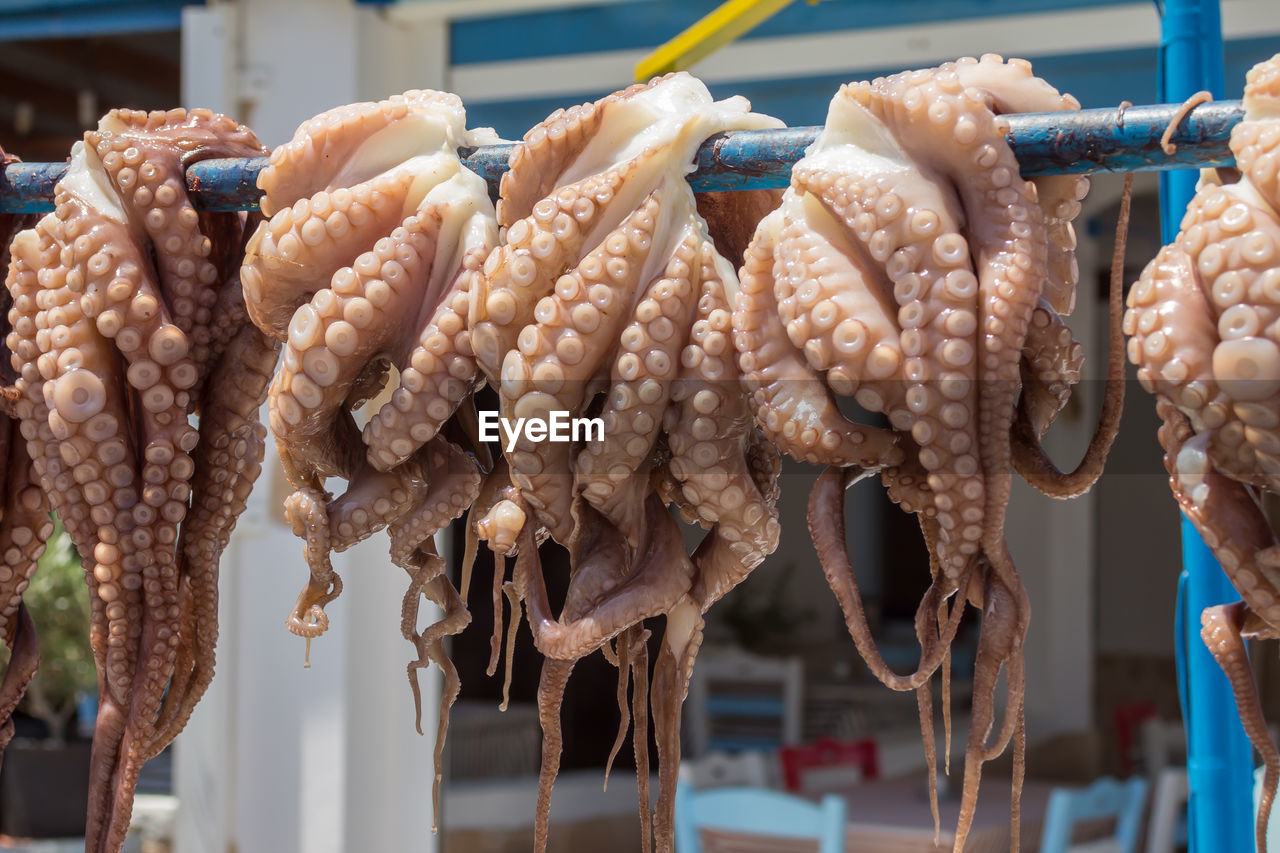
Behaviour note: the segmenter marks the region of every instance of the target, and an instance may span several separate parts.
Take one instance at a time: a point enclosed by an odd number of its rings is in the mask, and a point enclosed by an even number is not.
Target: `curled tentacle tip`
[[[328,617],[320,605],[311,605],[306,611],[305,615],[301,615],[296,611],[290,615],[286,623],[287,629],[294,635],[310,640],[320,636],[329,628]]]

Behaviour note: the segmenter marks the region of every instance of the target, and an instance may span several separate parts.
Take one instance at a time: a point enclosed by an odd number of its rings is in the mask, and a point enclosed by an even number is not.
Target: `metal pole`
[[[1252,750],[1237,713],[1230,685],[1200,637],[1200,613],[1207,607],[1239,598],[1211,552],[1185,516],[1182,520],[1183,570],[1179,583],[1176,647],[1182,711],[1188,739],[1189,815],[1189,848],[1192,853],[1220,852],[1253,850],[1252,781]],[[1162,22],[1160,99],[1178,101],[1204,89],[1219,98],[1223,93],[1221,20],[1217,0],[1165,0]],[[1193,196],[1197,175],[1191,170],[1161,173],[1162,242],[1171,243],[1176,237],[1183,212]]]
[[[1199,106],[1181,122],[1173,138],[1178,150],[1171,156],[1163,153],[1158,141],[1179,107],[1175,105],[1132,106],[1121,113],[1115,109],[1104,109],[1008,115],[1008,138],[1026,177],[1051,174],[1160,170],[1199,165],[1231,165],[1233,161],[1227,143],[1230,131],[1244,114],[1240,102],[1219,102]],[[801,158],[821,128],[801,127],[722,134],[707,141],[699,151],[690,181],[695,192],[787,187],[792,164]],[[187,182],[196,208],[209,211],[254,209],[258,203],[257,175],[267,164],[266,158],[209,160],[193,164],[187,171]],[[52,210],[53,187],[66,171],[66,163],[14,163],[0,172],[0,213],[31,213]],[[494,197],[513,146],[509,143],[460,151],[467,166],[488,181]]]

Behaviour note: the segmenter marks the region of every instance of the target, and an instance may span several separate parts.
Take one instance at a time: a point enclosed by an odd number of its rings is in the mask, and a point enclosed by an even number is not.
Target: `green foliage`
[[[91,610],[89,594],[80,559],[75,548],[60,522],[55,519],[55,529],[23,598],[36,626],[41,658],[39,669],[28,691],[27,711],[47,723],[54,737],[60,739],[75,707],[77,694],[87,690],[96,690],[96,670],[89,638]]]

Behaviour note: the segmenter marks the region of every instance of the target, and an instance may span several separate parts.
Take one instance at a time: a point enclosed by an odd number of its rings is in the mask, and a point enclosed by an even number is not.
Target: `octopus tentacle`
[[[1070,396],[1072,386],[1079,381],[1084,356],[1083,349],[1059,314],[1043,298],[1032,317],[1022,356],[1022,395],[1019,402],[1019,417],[1037,438],[1044,434],[1064,408]]]
[[[1089,190],[1089,179],[1078,175],[1041,176],[1030,181],[1036,187],[1036,199],[1044,214],[1047,240],[1046,276],[1040,293],[1055,312],[1066,315],[1073,311],[1078,277],[1078,265],[1075,258],[1076,238],[1072,222],[1081,210],[1080,203]],[[1071,95],[1061,93],[1041,78],[1034,76],[1030,63],[1014,57],[1003,63],[996,55],[985,55],[979,60],[964,57],[955,63],[954,70],[962,84],[982,92],[994,112],[999,114],[1064,111],[1080,109],[1079,101]]]
[[[633,670],[632,715],[634,722],[632,741],[638,787],[638,807],[641,829],[641,851],[652,850],[653,821],[650,809],[649,735],[649,693],[648,638],[650,633],[646,630],[641,633],[633,653],[631,665]]]
[[[536,321],[520,332],[519,348],[508,353],[503,363],[500,393],[504,417],[535,419],[550,423],[553,411],[579,412],[587,396],[588,385],[599,367],[599,356],[592,357],[618,338],[636,290],[641,287],[647,258],[654,243],[660,205],[657,190],[572,271],[557,280],[555,294],[540,301],[535,309]],[[560,543],[567,542],[574,524],[569,508],[573,498],[573,483],[564,474],[569,462],[570,446],[562,442],[535,442],[524,432],[515,439],[513,452],[508,453],[513,479],[540,521]]]
[[[576,660],[560,660],[547,657],[543,663],[537,694],[540,723],[543,734],[536,812],[535,817],[534,850],[538,853],[545,853],[549,834],[549,819],[552,789],[558,773],[563,746],[563,738],[560,716],[564,692]]]
[[[831,466],[820,475],[810,495],[808,514],[810,532],[823,570],[845,616],[847,628],[859,652],[875,676],[889,688],[901,691],[916,690],[930,678],[939,666],[958,629],[963,607],[953,606],[951,618],[942,628],[939,641],[923,647],[921,660],[914,673],[904,676],[892,672],[879,653],[869,628],[844,540],[844,492],[851,484],[872,473],[855,469],[843,469]],[[951,590],[936,590],[938,579],[926,596],[926,602],[935,594],[950,594]]]
[[[23,696],[38,668],[40,659],[35,625],[23,602],[19,600],[9,621],[4,643],[10,650],[9,662],[0,685],[0,743],[1,751],[14,736],[15,728],[12,715]]]
[[[552,615],[530,525],[525,525],[515,571],[515,583],[526,605],[536,647],[549,659],[578,660],[642,619],[668,612],[692,586],[695,569],[685,552],[679,528],[658,499],[652,495],[647,499],[643,536],[633,554],[620,533],[602,519],[584,521],[572,545],[574,573],[570,583],[570,598],[591,601],[589,616],[573,617],[568,604],[558,620]],[[582,506],[580,516],[589,519],[594,510]]]
[[[192,455],[193,472],[190,483],[192,505],[182,529],[179,544],[179,562],[184,592],[181,602],[184,623],[193,625],[193,631],[182,633],[177,662],[151,752],[158,753],[181,730],[212,678],[218,625],[217,565],[262,468],[267,429],[257,419],[279,351],[279,344],[247,325],[230,342],[218,364],[218,374],[229,378],[208,386],[201,404],[200,440]]]
[[[322,290],[292,316],[281,369],[272,383],[271,421],[281,455],[290,460],[289,468],[308,469],[350,477],[358,465],[332,435],[338,410],[344,408],[350,386],[369,364],[395,345],[417,312],[422,296],[420,285],[435,258],[444,218],[436,210],[410,217],[349,266],[333,274],[332,287]],[[334,459],[338,453],[347,459]]]
[[[402,603],[401,629],[404,637],[415,645],[419,657],[407,665],[406,670],[414,701],[416,730],[421,734],[421,695],[416,672],[434,662],[443,673],[444,685],[441,693],[434,753],[433,814],[439,815],[439,795],[443,774],[444,751],[452,706],[460,693],[460,681],[457,671],[443,645],[444,638],[460,633],[470,623],[471,617],[465,605],[444,573],[445,564],[429,541],[422,546],[416,564],[405,567],[412,580]],[[443,609],[443,617],[420,632],[416,629],[420,603],[423,596]]]
[[[773,291],[774,232],[782,220],[777,212],[764,219],[746,253],[733,313],[734,342],[745,387],[750,391],[758,422],[772,443],[787,454],[801,461],[873,467],[896,463],[901,457],[895,438],[888,432],[848,421],[837,409],[832,395],[816,379],[811,367],[795,352],[784,332]]]
[[[39,664],[38,642],[34,622],[21,600],[54,527],[49,522],[50,503],[43,490],[18,418],[18,404],[22,395],[10,386],[18,376],[9,359],[0,359],[0,458],[3,462],[3,502],[0,506],[0,637],[10,652],[8,665],[0,685],[0,755],[14,733],[13,712],[23,696]],[[0,270],[8,269],[10,262],[9,244],[14,233],[35,223],[32,216],[0,215]],[[12,297],[6,289],[0,289],[0,342],[6,342],[12,329]],[[0,150],[0,168],[19,159]]]
[[[667,465],[700,524],[712,530],[693,556],[699,572],[693,595],[704,613],[713,603],[738,584],[776,548],[780,531],[773,499],[767,494],[776,488],[777,454],[770,461],[762,446],[754,443],[755,431],[749,406],[736,386],[738,373],[732,348],[731,308],[709,247],[704,247],[701,262],[701,291],[689,343],[681,356],[682,374],[679,390],[673,395],[666,430],[672,455]]]
[[[859,180],[856,174],[839,178],[820,168],[824,154],[833,161],[845,152],[823,140],[815,148],[816,165],[802,167],[796,174],[795,186],[813,194],[844,227],[864,265],[885,264],[883,291],[891,289],[898,316],[885,324],[898,340],[869,350],[848,350],[840,371],[828,372],[828,382],[841,394],[852,394],[864,407],[887,414],[894,429],[911,434],[933,493],[941,524],[940,555],[944,570],[953,582],[978,548],[984,486],[975,452],[977,440],[969,413],[977,403],[970,377],[976,362],[975,340],[978,318],[971,305],[977,288],[960,228],[959,203],[952,194],[919,178],[915,169]],[[836,96],[827,126],[863,128],[863,133],[882,132],[883,125],[853,101]],[[877,358],[902,365],[885,383],[867,382],[865,377],[875,377]],[[876,153],[899,162],[910,163],[905,151],[886,145]],[[857,324],[861,321],[847,318],[837,329]],[[838,316],[865,317],[863,311]],[[845,336],[858,341],[856,332]]]
[[[1202,638],[1230,682],[1240,717],[1249,739],[1263,761],[1265,769],[1255,828],[1257,850],[1266,852],[1267,846],[1267,830],[1277,785],[1280,781],[1280,756],[1268,730],[1247,654],[1241,637],[1247,606],[1242,601],[1237,603],[1206,608],[1202,614]],[[1274,639],[1276,632],[1272,628],[1267,632]]]
[[[295,535],[306,538],[305,555],[311,574],[308,584],[301,593],[285,625],[290,632],[308,640],[308,654],[311,640],[328,629],[328,617],[324,610],[325,606],[340,594],[343,584],[340,576],[333,570],[330,557],[331,547],[330,525],[327,510],[328,494],[316,489],[305,487],[296,491],[286,499],[284,507],[285,518],[290,524]]]
[[[284,207],[256,230],[246,247],[241,277],[251,320],[262,329],[285,341],[294,311],[327,286],[336,271],[352,264],[365,248],[400,224],[408,213],[403,199],[412,181],[409,175],[393,175],[348,188],[344,187],[299,200],[291,207]]]
[[[1097,426],[1083,457],[1075,469],[1069,474],[1059,471],[1048,458],[1035,431],[1052,419],[1031,412],[1032,402],[1025,381],[1013,434],[1013,466],[1028,482],[1053,497],[1074,497],[1091,487],[1101,474],[1108,453],[1118,431],[1122,414],[1125,388],[1124,343],[1122,331],[1123,299],[1123,272],[1132,179],[1130,174],[1126,179],[1117,224],[1117,233],[1112,262],[1109,291],[1109,335],[1106,386]],[[1038,308],[1029,329],[1037,329],[1037,321],[1044,316]]]
[[[416,507],[391,523],[390,531],[392,560],[399,566],[414,562],[414,552],[455,519],[461,516],[479,495],[481,484],[481,474],[473,459],[450,442],[438,438],[431,441],[424,450],[427,458],[424,463],[428,487]]]
[[[656,664],[651,687],[655,734],[659,757],[659,793],[654,809],[654,829],[658,851],[670,853],[674,824],[674,806],[680,754],[680,709],[686,697],[695,659],[702,643],[704,625],[703,608],[695,601],[685,600],[668,611],[666,628]]]
[[[631,723],[629,697],[631,662],[631,647],[633,643],[632,632],[636,629],[632,627],[625,630],[616,641],[617,645],[616,652],[612,650],[609,642],[600,648],[607,660],[618,669],[618,677],[616,695],[619,712],[619,726],[605,765],[603,787],[606,792],[609,777],[613,764],[625,741]]]
[[[621,166],[564,188],[538,202],[531,214],[508,227],[503,245],[486,257],[481,276],[471,288],[468,319],[472,346],[478,365],[493,384],[498,385],[506,354],[516,348],[517,338],[534,317],[535,306],[554,289],[561,272],[577,264],[588,234],[606,220],[610,203],[623,185],[627,172]]]
[[[621,346],[613,365],[609,395],[601,415],[605,427],[602,439],[587,443],[575,460],[575,478],[587,500],[621,530],[639,530],[638,518],[621,516],[622,507],[630,510],[633,516],[643,507],[626,492],[630,486],[644,487],[644,478],[634,476],[652,451],[662,427],[663,414],[690,329],[681,321],[693,311],[698,293],[695,286],[699,244],[696,234],[686,234],[664,270],[664,276],[651,284],[634,309],[632,320],[620,335]]]
[[[463,270],[454,277],[452,289],[444,295],[430,320],[426,323],[399,376],[400,387],[393,395],[391,401],[372,416],[363,430],[370,463],[381,470],[387,470],[405,460],[413,451],[432,438],[457,410],[463,399],[476,388],[478,374],[466,325],[470,288],[486,252],[478,247],[466,253],[462,261]]]
[[[1280,541],[1273,532],[1257,500],[1244,484],[1224,476],[1211,466],[1203,434],[1194,434],[1189,419],[1171,404],[1158,398],[1156,409],[1163,421],[1158,435],[1165,452],[1165,466],[1170,475],[1170,487],[1181,509],[1213,551],[1223,569],[1252,611],[1271,624],[1280,624]]]
[[[983,623],[974,675],[973,707],[965,758],[964,782],[955,838],[955,850],[962,850],[972,822],[983,763],[999,754],[1022,726],[1022,693],[1021,646],[1025,628],[1025,594],[1005,587],[992,568],[984,583]],[[1000,668],[1007,668],[1009,698],[1002,727],[990,746],[986,742],[994,721],[994,698]],[[1013,810],[1013,823],[1017,826],[1018,812]]]

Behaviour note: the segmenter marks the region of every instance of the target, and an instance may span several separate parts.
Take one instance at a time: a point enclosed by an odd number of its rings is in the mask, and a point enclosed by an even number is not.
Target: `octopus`
[[[10,391],[16,378],[8,361],[0,358],[0,461],[4,490],[0,501],[0,635],[10,652],[10,661],[0,685],[0,751],[14,735],[13,715],[40,663],[35,626],[21,599],[53,530],[48,501],[40,487],[22,436],[15,406],[16,394]],[[9,267],[9,242],[17,231],[32,224],[33,217],[0,214],[0,270]],[[0,336],[7,335],[9,302],[7,291],[0,292]],[[18,160],[0,150],[0,166]]]
[[[11,300],[8,337],[21,438],[8,441],[9,465],[24,444],[35,477],[77,546],[92,594],[91,640],[99,676],[99,708],[92,755],[86,850],[108,853],[122,849],[139,769],[179,733],[212,678],[216,656],[218,561],[261,467],[266,429],[257,421],[279,346],[246,322],[238,270],[250,224],[247,215],[199,213],[187,198],[184,168],[204,158],[261,156],[265,151],[247,128],[206,110],[164,112],[112,111],[73,148],[69,170],[55,190],[55,211],[15,237],[6,283]],[[23,516],[6,516],[3,535],[18,543]],[[18,468],[9,467],[6,497],[24,492]],[[25,512],[40,514],[36,500],[21,500]]]
[[[1078,102],[1035,77],[1027,62],[989,55],[843,86],[831,103],[825,128],[797,165],[780,207],[762,220],[746,253],[733,323],[735,348],[757,421],[770,442],[797,460],[828,466],[810,494],[809,525],[815,548],[857,648],[876,677],[892,689],[917,691],[930,774],[936,774],[930,681],[940,667],[947,690],[948,651],[967,603],[982,611],[971,724],[965,750],[964,786],[954,849],[962,850],[972,819],[982,765],[1015,742],[1013,801],[1014,845],[1024,746],[1022,649],[1031,608],[1006,544],[1004,528],[1013,470],[1055,498],[1077,495],[1096,480],[1118,425],[1123,391],[1123,346],[1118,329],[1122,279],[1113,274],[1111,340],[1106,402],[1091,444],[1077,470],[1062,473],[1046,455],[1040,442],[1079,378],[1083,352],[1062,319],[1073,307],[1077,271],[1072,224],[1089,183],[1079,176],[1024,180],[1007,142],[1002,113],[1078,109]],[[844,542],[843,495],[847,486],[876,472],[901,510],[916,514],[930,554],[931,583],[915,617],[922,657],[915,672],[903,676],[888,669],[871,636]],[[837,397],[849,398],[883,425],[851,421],[837,407]],[[1006,711],[997,727],[994,708],[1000,670],[1008,677]]]
[[[563,742],[559,718],[563,692],[576,662],[598,650],[619,668],[618,700],[622,719],[610,763],[634,717],[643,844],[671,849],[680,713],[708,609],[777,547],[777,453],[760,435],[741,387],[732,342],[732,315],[740,295],[735,266],[756,222],[777,200],[773,192],[695,198],[685,178],[699,146],[714,132],[781,126],[738,97],[715,102],[699,80],[679,72],[552,115],[527,133],[502,180],[497,214],[505,239],[486,259],[471,295],[469,321],[477,364],[497,390],[503,418],[549,421],[556,412],[600,418],[603,433],[574,442],[534,441],[522,430],[505,447],[510,476],[497,485],[475,528],[497,553],[516,556],[512,583],[544,661],[537,695],[544,737],[534,849],[546,849],[551,795]],[[546,536],[569,551],[571,580],[559,614],[550,605],[537,547]],[[649,814],[647,731],[650,703],[658,748],[659,790],[656,812]],[[651,686],[648,669],[645,620],[666,616]],[[690,556],[670,507],[709,532]],[[629,680],[636,684],[627,710]]]
[[[431,537],[467,509],[478,496],[487,457],[476,447],[474,406],[469,400],[479,381],[467,323],[469,294],[482,262],[497,242],[498,228],[485,181],[462,165],[456,148],[495,140],[491,131],[466,130],[463,106],[457,96],[431,91],[411,91],[384,101],[339,107],[305,122],[290,142],[276,149],[259,179],[265,220],[249,240],[241,275],[249,317],[264,334],[284,344],[281,365],[270,386],[269,417],[285,474],[296,491],[285,501],[285,517],[303,539],[311,576],[287,621],[288,630],[310,641],[328,628],[324,608],[343,588],[329,556],[388,528],[392,558],[411,578],[402,609],[402,632],[419,654],[407,667],[420,727],[421,709],[416,671],[434,661],[446,675],[435,758],[437,797],[449,708],[459,692],[459,680],[442,642],[471,621],[462,598],[452,584]],[[444,618],[421,631],[415,626],[422,597],[441,605]],[[346,481],[346,490],[335,498],[324,487],[329,476]],[[382,398],[360,427],[353,412]]]
[[[1244,600],[1204,610],[1202,637],[1230,681],[1244,728],[1265,764],[1263,797],[1257,813],[1256,842],[1259,850],[1266,850],[1266,831],[1280,773],[1280,756],[1268,733],[1242,638],[1280,638],[1280,543],[1261,508],[1261,492],[1280,493],[1280,262],[1280,55],[1254,67],[1246,77],[1243,121],[1233,129],[1230,140],[1236,168],[1204,171],[1175,241],[1159,251],[1130,292],[1124,323],[1129,355],[1144,388],[1155,395],[1162,424],[1158,433],[1173,495]]]

